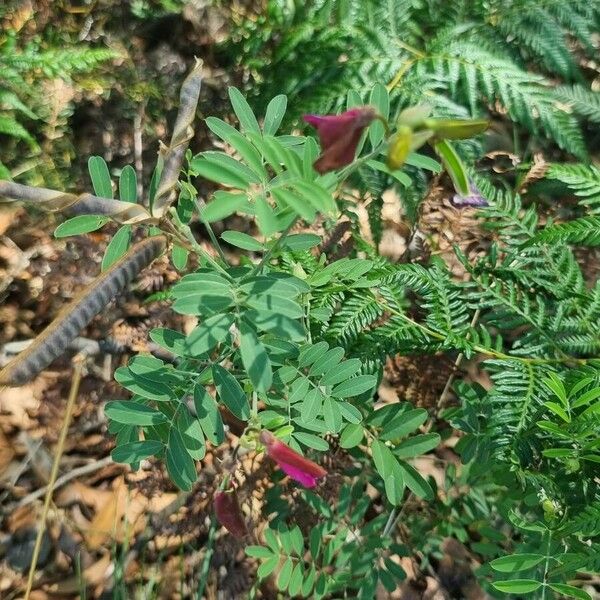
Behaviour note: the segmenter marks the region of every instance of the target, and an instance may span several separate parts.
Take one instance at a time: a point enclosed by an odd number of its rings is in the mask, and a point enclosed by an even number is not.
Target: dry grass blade
[[[76,398],[78,394],[82,373],[84,361],[83,356],[79,355],[74,358],[74,374],[68,399],[62,428],[59,439],[48,485],[43,509],[33,553],[32,560],[29,571],[26,591],[24,596],[25,600],[29,600],[32,588],[37,562],[39,555],[48,512],[51,499],[65,442],[67,435]]]

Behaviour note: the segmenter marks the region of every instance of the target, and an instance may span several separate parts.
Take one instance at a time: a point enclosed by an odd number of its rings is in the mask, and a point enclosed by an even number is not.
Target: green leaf
[[[194,405],[198,420],[207,439],[214,444],[219,444],[223,442],[224,438],[224,426],[217,404],[201,383],[197,383],[194,389]]]
[[[213,364],[212,368],[215,385],[220,399],[235,416],[241,420],[245,421],[249,419],[250,415],[250,409],[246,395],[235,377],[218,364]]]
[[[501,592],[514,594],[531,593],[541,587],[542,583],[531,579],[516,579],[512,580],[492,582],[492,585]]]
[[[600,397],[600,387],[596,387],[584,393],[573,402],[572,406],[574,409],[583,406]],[[573,393],[573,391],[570,392]]]
[[[171,352],[177,356],[186,356],[185,346],[186,336],[180,332],[167,328],[156,328],[151,330],[149,335],[151,340]]]
[[[442,166],[439,162],[428,156],[420,154],[413,152],[408,155],[405,161],[405,164],[431,171],[435,173],[441,172]]]
[[[136,441],[124,444],[117,447],[112,451],[111,456],[115,462],[130,464],[139,462],[148,457],[159,453],[164,448],[164,444],[157,440],[145,440],[141,441]]]
[[[186,450],[193,459],[198,460],[203,459],[206,453],[206,446],[203,431],[199,420],[194,417],[187,408],[180,408],[176,416],[175,425],[181,434]]]
[[[238,169],[233,164],[229,164],[202,156],[195,156],[190,163],[190,168],[196,175],[217,183],[242,190],[248,188],[250,184],[250,180],[245,177],[246,173],[240,170],[241,163],[238,163]],[[230,159],[235,163],[235,159]]]
[[[545,406],[551,411],[558,416],[567,423],[571,423],[571,418],[561,405],[555,402],[549,401],[544,402],[544,407]]]
[[[337,367],[344,355],[344,349],[340,347],[336,347],[329,350],[322,356],[318,360],[314,362],[309,371],[309,376],[314,377],[322,375]]]
[[[279,574],[277,582],[278,588],[281,591],[286,590],[289,584],[292,573],[293,567],[293,563],[292,559],[288,557],[285,561]]]
[[[55,237],[59,238],[96,231],[109,221],[109,217],[100,215],[80,215],[69,219],[58,226],[54,233]]]
[[[269,103],[266,110],[263,126],[263,132],[268,135],[275,135],[275,134],[279,128],[286,111],[287,105],[287,96],[281,94],[274,97]]]
[[[282,246],[292,251],[303,251],[318,246],[321,242],[321,237],[316,234],[295,234],[287,236],[283,242]]]
[[[215,117],[208,117],[206,120],[207,126],[219,137],[235,149],[251,170],[262,178],[266,178],[266,172],[262,163],[262,159],[259,153],[252,143],[233,127],[227,123]]]
[[[322,411],[323,403],[325,397],[319,389],[314,388],[308,391],[301,405],[300,410],[301,419],[305,423],[310,423],[320,415]]]
[[[309,223],[312,223],[316,215],[315,210],[312,205],[303,198],[293,191],[285,188],[276,188],[271,190],[272,194],[277,202],[278,206],[291,209],[302,218]]]
[[[279,555],[273,555],[262,563],[257,570],[257,574],[258,578],[262,580],[267,577],[275,570],[279,563]]]
[[[269,236],[273,234],[279,230],[279,223],[275,212],[269,203],[263,195],[259,195],[256,199],[255,204],[255,215],[259,229],[262,235]]]
[[[96,196],[111,199],[113,198],[113,193],[111,180],[109,170],[107,165],[103,158],[99,156],[91,156],[88,160],[88,170],[91,178],[94,191]]]
[[[361,367],[361,360],[354,358],[342,362],[338,365],[326,372],[320,381],[320,385],[329,386],[334,385],[347,380],[358,372]]]
[[[319,437],[315,435],[309,433],[303,432],[294,432],[293,436],[297,441],[306,446],[320,451],[326,451],[329,449],[329,445],[326,441]]]
[[[376,384],[377,380],[375,376],[369,375],[360,375],[347,380],[333,388],[332,392],[332,396],[339,398],[353,397],[372,389]]]
[[[434,495],[433,490],[428,482],[410,465],[402,461],[397,461],[402,472],[404,481],[409,489],[416,495],[421,498],[429,500],[433,499]]]
[[[372,105],[376,107],[380,115],[385,119],[387,119],[389,115],[389,95],[385,86],[380,83],[376,83],[371,92],[369,102]],[[373,147],[377,146],[383,138],[385,134],[385,129],[383,123],[376,119],[371,125],[369,131],[370,140]]]
[[[297,596],[300,592],[304,577],[303,565],[302,562],[297,562],[296,566],[295,566],[291,576],[288,588],[288,593],[290,598]]]
[[[343,430],[340,437],[340,446],[347,449],[355,447],[360,444],[363,439],[364,435],[364,429],[362,425],[350,423]]]
[[[540,554],[512,554],[514,555],[505,556],[498,558],[490,562],[490,566],[496,571],[507,573],[520,572],[518,571],[528,570],[534,567],[545,559],[545,556]]]
[[[254,545],[252,545],[245,548],[245,553],[249,556],[262,559],[265,558],[272,558],[273,554],[272,550],[266,547]]]
[[[462,161],[452,145],[445,140],[440,140],[435,143],[435,148],[441,158],[445,168],[452,180],[456,191],[463,196],[469,195],[470,191],[466,169]]]
[[[412,184],[412,180],[407,174],[402,171],[398,169],[394,170],[390,169],[387,165],[379,161],[371,159],[367,161],[367,165],[371,167],[376,170],[380,171],[389,175],[396,179],[400,183],[405,187],[410,187]]]
[[[417,429],[427,420],[428,414],[425,409],[413,409],[402,413],[386,423],[383,429],[380,437],[384,440],[391,440],[403,437]]]
[[[119,179],[119,196],[121,201],[126,202],[136,203],[137,199],[137,178],[135,169],[132,166],[128,165],[122,169]]]
[[[377,471],[384,482],[387,497],[392,504],[396,505],[401,502],[404,485],[402,474],[397,461],[387,446],[378,440],[374,440],[371,445],[372,457]]]
[[[126,253],[130,245],[131,239],[132,229],[131,225],[124,225],[119,228],[107,246],[101,265],[101,270],[104,271],[114,264],[117,261]]]
[[[327,342],[322,341],[315,344],[304,347],[300,353],[298,359],[298,367],[302,368],[312,364],[322,356],[328,350],[329,346]]]
[[[236,231],[226,231],[221,234],[221,238],[228,243],[236,247],[251,251],[263,251],[264,249],[263,245],[254,238],[244,233]]]
[[[580,588],[575,587],[567,584],[555,583],[549,583],[548,585],[551,589],[560,594],[569,597],[575,598],[581,600],[592,600],[592,597],[585,591]]]
[[[393,454],[399,458],[409,458],[424,454],[438,446],[441,440],[439,434],[435,433],[429,433],[431,434],[426,434],[414,436],[404,441],[393,449]]]
[[[228,92],[232,107],[239,121],[241,128],[246,131],[253,131],[260,134],[260,128],[257,120],[252,110],[242,94],[236,87],[229,87]]]
[[[559,398],[561,402],[564,407],[568,407],[568,403],[567,394],[565,389],[564,384],[560,378],[556,374],[552,373],[548,377],[543,380],[544,384]]]
[[[172,262],[176,269],[180,271],[185,269],[187,262],[189,254],[188,250],[181,246],[174,244],[172,250]]]
[[[265,348],[258,338],[255,331],[248,325],[243,322],[239,324],[240,338],[240,351],[243,365],[255,389],[259,392],[266,393],[271,386],[273,377],[271,364]]]
[[[166,466],[170,477],[175,484],[183,491],[190,491],[196,479],[197,475],[194,461],[186,449],[183,439],[179,431],[175,428],[171,428],[167,445],[166,454]]]
[[[342,425],[342,416],[338,402],[327,396],[323,399],[323,408],[322,406],[323,417],[328,430],[334,433],[338,433],[341,429]]]
[[[248,199],[245,193],[237,193],[222,191],[216,191],[213,197],[213,200],[205,205],[201,211],[201,218],[206,222],[210,223],[222,220],[230,216],[240,210],[248,204]]]
[[[132,372],[128,367],[121,367],[116,370],[114,376],[115,380],[127,389],[133,393],[148,399],[161,402],[168,401],[172,399],[173,394],[169,386],[154,377]],[[165,373],[164,368],[158,372],[158,377],[162,377]]]
[[[258,295],[250,295],[245,303],[260,313],[264,312],[282,315],[291,319],[296,319],[301,318],[304,314],[302,307],[292,299],[277,295],[262,294]]]
[[[234,321],[233,314],[217,314],[207,319],[201,323],[187,336],[184,347],[185,351],[192,356],[199,357],[211,351],[217,344],[221,343],[225,340]]]
[[[302,557],[304,553],[304,540],[302,532],[298,526],[294,526],[290,531],[290,538],[291,542],[292,550],[298,557]]]
[[[157,425],[168,421],[167,416],[161,412],[142,404],[132,401],[112,401],[105,404],[104,412],[108,418],[119,423],[130,425],[145,426]]]

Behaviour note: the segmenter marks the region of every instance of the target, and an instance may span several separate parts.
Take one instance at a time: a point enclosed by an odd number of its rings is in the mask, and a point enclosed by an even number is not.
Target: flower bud
[[[354,160],[357,147],[363,131],[377,116],[376,110],[370,106],[363,106],[346,111],[338,115],[305,115],[304,120],[316,128],[319,135],[321,146],[321,154],[314,164],[315,170],[320,173],[325,173],[350,164]]]
[[[241,510],[238,500],[236,490],[230,482],[228,489],[217,491],[214,497],[214,507],[217,520],[223,526],[234,536],[238,538],[244,537],[248,532]]]
[[[327,473],[321,466],[306,458],[275,437],[267,430],[262,430],[260,434],[260,441],[265,445],[267,455],[276,462],[279,467],[283,471],[294,480],[306,487],[311,488],[316,486],[318,479],[324,477]]]
[[[413,133],[411,128],[405,125],[401,125],[390,141],[388,149],[387,160],[387,165],[390,169],[395,170],[400,169],[403,165],[407,157],[411,150],[412,138]]]

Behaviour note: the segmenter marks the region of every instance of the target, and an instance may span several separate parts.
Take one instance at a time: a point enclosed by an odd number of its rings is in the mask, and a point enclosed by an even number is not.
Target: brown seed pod
[[[32,379],[66,350],[70,343],[86,325],[146,267],[164,250],[166,243],[166,236],[155,236],[146,239],[135,245],[119,260],[87,286],[68,304],[61,310],[53,321],[34,341],[31,345],[12,360],[0,373],[0,385],[16,386],[24,384]]]

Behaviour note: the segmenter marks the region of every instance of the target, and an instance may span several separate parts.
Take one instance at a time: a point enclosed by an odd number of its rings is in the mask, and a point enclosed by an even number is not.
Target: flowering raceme
[[[284,472],[293,479],[308,488],[312,488],[316,486],[318,479],[325,477],[327,473],[321,466],[306,458],[298,453],[274,436],[267,430],[263,430],[260,434],[260,441],[265,445],[267,455],[276,462],[279,467]]]
[[[233,535],[238,538],[244,537],[248,532],[240,507],[236,491],[231,482],[230,482],[227,489],[217,491],[214,498],[214,506],[215,512],[218,522],[222,525]]]
[[[364,106],[349,110],[338,115],[305,115],[304,120],[317,129],[321,145],[321,154],[314,164],[315,171],[322,173],[334,170],[350,164],[354,160],[357,147],[363,131],[377,116],[376,110],[370,106]]]

